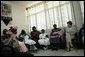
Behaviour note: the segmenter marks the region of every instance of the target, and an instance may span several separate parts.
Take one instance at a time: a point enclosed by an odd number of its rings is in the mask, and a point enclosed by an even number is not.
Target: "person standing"
[[[71,21],[69,21],[67,22],[66,33],[66,43],[67,51],[70,51],[73,46],[72,41],[73,38],[74,40],[76,32],[76,28],[73,26]]]

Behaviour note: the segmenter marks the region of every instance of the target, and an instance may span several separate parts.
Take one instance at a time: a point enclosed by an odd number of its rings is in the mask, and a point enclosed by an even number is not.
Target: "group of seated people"
[[[73,46],[72,41],[75,37],[76,32],[77,32],[75,27],[73,26],[71,21],[68,21],[67,24],[67,28],[66,26],[65,31],[62,31],[62,29],[56,27],[58,26],[55,24],[54,23],[53,28],[50,34],[50,36],[48,36],[48,35],[44,29],[41,30],[41,32],[38,31],[35,26],[33,27],[32,28],[33,32],[32,30],[30,35],[29,35],[24,31],[26,30],[22,30],[20,34],[19,33],[19,37],[16,36],[17,32],[17,31],[16,27],[10,27],[10,29],[9,30],[5,29],[3,31],[3,36],[1,38],[2,46],[7,46],[7,45],[13,48],[14,49],[12,49],[16,56],[17,55],[21,54],[25,55],[32,56],[34,55],[28,52],[32,49],[33,50],[45,49],[49,49],[49,48],[53,50],[58,50],[59,48],[63,48],[66,44],[67,51],[70,51]],[[84,26],[80,29],[79,33],[83,41],[84,44]],[[62,44],[65,43],[65,45]],[[16,52],[17,51],[19,52]]]
[[[16,37],[17,31],[16,27],[10,27],[10,29],[9,30],[5,29],[3,30],[3,34],[1,38],[1,56],[33,56],[33,54],[29,53],[29,49],[28,49],[23,41],[23,39],[20,39],[20,40]]]

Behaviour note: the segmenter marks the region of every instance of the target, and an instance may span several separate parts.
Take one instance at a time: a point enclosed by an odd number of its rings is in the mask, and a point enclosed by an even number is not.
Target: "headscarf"
[[[17,27],[15,26],[11,26],[9,30],[14,34],[17,34]]]

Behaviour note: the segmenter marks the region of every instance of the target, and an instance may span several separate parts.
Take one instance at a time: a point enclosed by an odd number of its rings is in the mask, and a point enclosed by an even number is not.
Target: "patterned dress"
[[[60,43],[60,38],[61,38],[63,33],[62,33],[61,29],[57,28],[56,29],[52,29],[50,41],[50,43]]]

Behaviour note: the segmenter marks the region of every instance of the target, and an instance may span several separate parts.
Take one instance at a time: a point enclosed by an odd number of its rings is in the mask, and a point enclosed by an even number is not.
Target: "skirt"
[[[50,38],[50,42],[51,44],[56,43],[60,43],[60,39],[58,38]]]
[[[42,45],[50,45],[50,43],[49,38],[45,38],[47,39],[42,39],[38,40],[39,44]]]

